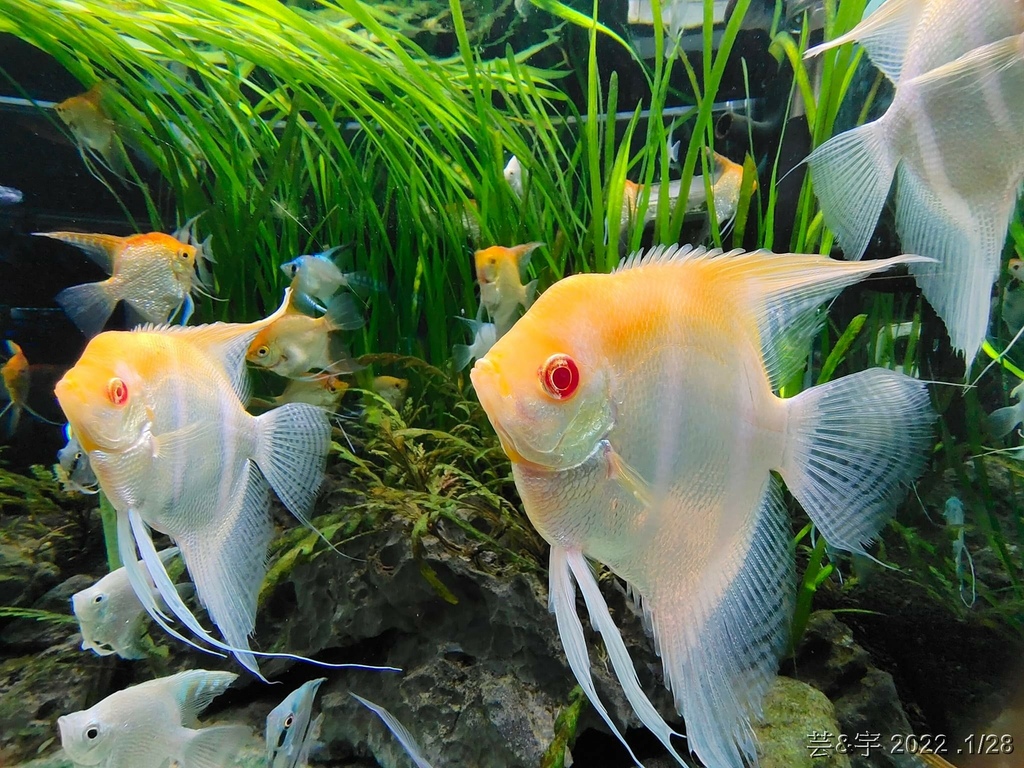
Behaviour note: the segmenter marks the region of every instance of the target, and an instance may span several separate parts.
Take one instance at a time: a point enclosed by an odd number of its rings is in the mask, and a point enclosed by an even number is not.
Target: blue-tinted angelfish
[[[318,689],[327,678],[319,678],[307,682],[292,692],[276,707],[269,713],[266,722],[267,764],[268,768],[306,768],[311,750],[316,746],[324,715],[320,714],[315,719],[311,719],[312,708]]]
[[[208,671],[199,669],[153,680],[113,693],[89,709],[65,715],[58,719],[61,741],[65,753],[76,765],[109,768],[145,768],[166,765],[177,765],[183,768],[221,768],[230,765],[239,748],[250,736],[249,729],[242,725],[224,725],[199,728],[198,715],[236,679],[234,673]]]
[[[88,457],[75,437],[69,425],[65,425],[65,434],[68,442],[57,454],[58,462],[54,467],[55,474],[65,492],[72,491],[90,495],[98,492],[98,482],[95,475],[90,466]]]
[[[343,273],[331,256],[348,247],[343,245],[333,247],[319,253],[310,255],[301,255],[281,266],[282,271],[292,280],[293,301],[298,302],[301,309],[303,303],[310,303],[315,300],[315,307],[324,312],[331,298],[342,288],[380,290],[380,286],[365,274],[357,272]]]

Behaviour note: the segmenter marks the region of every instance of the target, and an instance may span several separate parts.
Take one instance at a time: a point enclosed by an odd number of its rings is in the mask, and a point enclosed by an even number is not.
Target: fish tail
[[[250,729],[242,725],[221,725],[189,731],[184,751],[185,765],[196,768],[222,768],[233,763],[232,759],[244,743],[251,738]]]
[[[779,470],[791,491],[831,546],[862,554],[892,513],[903,492],[924,469],[933,436],[932,424],[935,418],[925,383],[894,371],[875,367],[810,389],[785,402],[789,410],[785,455]]]
[[[461,371],[469,364],[472,358],[472,352],[470,346],[463,344],[456,344],[453,348],[453,362],[455,371]]]
[[[259,435],[255,459],[256,465],[285,506],[306,526],[314,530],[309,516],[323,479],[327,455],[331,440],[331,429],[328,417],[324,410],[307,404],[291,403],[274,409],[257,417]]]
[[[69,287],[58,294],[56,300],[72,320],[86,336],[94,336],[101,331],[112,313],[119,298],[114,293],[108,280]]]
[[[326,316],[331,330],[355,330],[365,325],[365,318],[353,298],[350,294],[340,294],[328,302]]]
[[[1016,426],[1022,422],[1021,409],[1018,404],[997,409],[989,414],[986,420],[987,428],[992,437],[1001,438],[1009,434]]]
[[[855,260],[861,257],[866,249],[891,186],[899,158],[890,148],[884,117],[876,121],[863,125],[834,137],[814,150],[807,159],[814,187],[826,224],[835,234],[846,258]]]

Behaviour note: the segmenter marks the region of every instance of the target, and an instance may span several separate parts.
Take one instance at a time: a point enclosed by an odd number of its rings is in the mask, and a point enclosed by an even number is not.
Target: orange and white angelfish
[[[263,327],[252,340],[245,358],[250,362],[284,377],[301,377],[309,371],[324,371],[334,374],[352,373],[360,368],[351,358],[341,336],[341,331],[357,329],[364,324],[364,319],[350,294],[342,294],[329,301],[325,315],[315,318],[294,310],[294,300],[288,312]]]
[[[476,251],[474,256],[477,279],[480,287],[481,304],[494,324],[497,337],[501,337],[515,322],[519,308],[528,309],[533,300],[536,289],[536,280],[523,285],[521,276],[528,264],[533,251],[545,243],[532,242],[511,247],[495,246]]]
[[[127,158],[125,149],[119,138],[115,121],[109,115],[103,103],[109,98],[110,83],[98,82],[85,92],[68,98],[54,106],[57,115],[68,127],[86,165],[94,176],[100,177],[91,163],[92,158],[104,168],[121,179],[126,179]]]
[[[32,234],[61,241],[79,248],[111,275],[107,280],[67,288],[57,295],[56,300],[86,336],[92,336],[102,330],[118,302],[124,300],[139,321],[159,324],[167,322],[183,307],[183,322],[187,322],[193,308],[192,293],[202,291],[202,283],[196,275],[195,269],[200,249],[167,234],[156,232],[119,237],[111,235],[68,232],[40,232]]]
[[[6,404],[0,410],[0,419],[10,413],[4,433],[10,435],[14,433],[20,421],[22,412],[26,412],[40,421],[50,424],[56,423],[40,415],[27,404],[31,386],[31,367],[27,358],[18,344],[8,340],[5,344],[9,357],[0,368],[0,402],[7,400]]]
[[[162,628],[185,642],[192,642],[171,627],[149,584],[149,578],[172,615],[207,644],[233,653],[243,666],[260,676],[256,655],[299,657],[252,652],[247,639],[254,627],[258,592],[266,570],[267,549],[274,532],[270,511],[270,488],[299,520],[312,529],[309,514],[323,477],[331,430],[326,411],[307,404],[288,404],[254,417],[244,410],[249,391],[244,356],[253,335],[270,320],[249,324],[215,324],[191,328],[165,327],[102,333],[91,340],[77,363],[56,385],[56,395],[105,495],[117,512],[118,547],[130,583],[145,608]],[[178,547],[199,598],[225,640],[213,638],[181,600],[152,542],[152,529],[168,534]]]
[[[804,255],[710,251],[674,246],[631,255],[613,274],[579,274],[555,283],[471,371],[476,392],[512,463],[514,478],[530,520],[550,545],[550,603],[571,669],[598,713],[620,734],[596,693],[576,605],[574,581],[581,586],[593,627],[600,632],[617,677],[636,714],[682,765],[671,730],[640,687],[628,651],[610,615],[588,559],[603,563],[632,587],[663,662],[666,681],[685,720],[687,744],[706,766],[741,768],[757,761],[751,726],[786,644],[793,603],[794,566],[779,474],[831,545],[861,553],[890,515],[901,492],[924,468],[933,417],[925,384],[892,370],[870,369],[781,400],[772,392],[800,368],[819,325],[818,306],[861,277],[918,259],[912,255],[857,264]]]

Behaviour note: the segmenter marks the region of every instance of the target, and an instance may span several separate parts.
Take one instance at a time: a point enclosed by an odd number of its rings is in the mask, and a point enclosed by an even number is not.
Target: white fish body
[[[58,719],[62,746],[68,757],[78,766],[99,766],[103,768],[143,768],[147,766],[178,765],[182,768],[223,768],[228,765],[241,745],[251,734],[243,725],[227,725],[198,728],[198,715],[238,677],[234,673],[190,670],[172,676],[152,680],[112,694],[89,709],[65,715]]]
[[[129,582],[125,569],[121,567],[99,579],[93,586],[72,595],[72,607],[80,626],[83,650],[91,650],[101,656],[115,654],[126,659],[141,659],[146,655],[139,644],[148,615]],[[167,564],[179,551],[173,546],[158,553],[162,563]]]
[[[292,279],[293,293],[306,295],[317,299],[322,305],[326,305],[334,295],[346,282],[346,276],[329,256],[342,247],[339,246],[319,254],[309,255],[302,255],[281,266],[284,273]]]
[[[307,682],[291,693],[268,714],[266,724],[267,768],[307,768],[310,752],[316,746],[323,720],[323,712],[315,719],[310,718],[317,691],[326,678],[319,678]]]
[[[526,179],[526,172],[518,158],[514,154],[505,166],[503,173],[505,178],[511,189],[518,198],[522,198]],[[530,7],[527,2],[527,7]]]
[[[269,486],[304,524],[320,484],[330,440],[330,424],[323,410],[304,404],[288,404],[254,418],[243,408],[248,396],[243,354],[260,325],[242,326],[167,327],[101,334],[92,340],[78,363],[58,384],[55,390],[76,435],[86,448],[101,487],[117,512],[119,550],[132,588],[154,620],[172,635],[188,641],[171,627],[149,588],[145,571],[174,615],[207,643],[233,652],[247,669],[260,674],[247,640],[255,625],[256,597],[266,571],[267,548],[274,532],[269,509]],[[153,546],[150,528],[166,533],[174,539],[199,597],[227,644],[210,636],[180,599]],[[113,406],[102,392],[118,381],[125,399]],[[138,568],[136,546],[146,567]]]
[[[850,35],[863,41],[872,59],[898,84],[893,102],[882,118],[834,137],[814,151],[807,160],[826,223],[835,233],[847,258],[859,259],[865,251],[895,175],[897,183],[896,226],[904,251],[934,258],[934,263],[916,263],[910,267],[924,294],[946,324],[952,344],[972,363],[988,328],[992,286],[998,274],[1002,247],[1024,172],[1024,148],[1018,140],[1024,128],[1024,57],[1020,38],[1007,36],[1024,34],[1024,4],[1018,0],[978,0],[974,2],[889,0]]]
[[[997,409],[990,414],[987,419],[988,430],[994,437],[1001,438],[1007,436],[1019,425],[1024,422],[1024,382],[1020,382],[1011,392],[1011,397],[1018,399],[1015,404]]]
[[[576,275],[554,284],[472,370],[475,389],[512,462],[514,479],[532,523],[550,544],[550,601],[570,666],[595,709],[618,734],[593,685],[582,626],[576,613],[576,582],[581,588],[594,629],[600,632],[612,667],[634,712],[683,765],[670,729],[640,687],[630,656],[599,589],[588,558],[604,563],[632,587],[663,663],[665,679],[686,722],[687,744],[707,766],[741,768],[757,759],[749,719],[756,717],[788,636],[794,583],[790,533],[776,471],[831,545],[860,553],[890,515],[901,491],[925,466],[932,416],[925,384],[893,371],[870,369],[780,400],[772,391],[799,369],[818,325],[817,307],[847,285],[910,257],[859,264],[790,254],[728,253],[664,247],[631,258],[613,275]]]

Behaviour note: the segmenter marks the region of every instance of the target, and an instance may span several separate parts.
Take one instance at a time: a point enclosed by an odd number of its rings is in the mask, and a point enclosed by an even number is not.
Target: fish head
[[[102,580],[93,586],[75,593],[72,597],[72,606],[74,614],[78,620],[82,637],[81,650],[93,650],[97,655],[106,656],[114,653],[115,649],[105,642],[98,639],[96,635],[98,629],[108,621],[110,596]]]
[[[503,263],[509,258],[507,249],[501,246],[492,246],[492,247],[476,251],[474,255],[476,273],[478,282],[481,286],[491,284],[497,281]]]
[[[81,766],[93,766],[103,764],[111,751],[113,739],[115,734],[110,722],[94,707],[92,709],[71,713],[58,718],[58,725],[63,749],[72,762]]]
[[[576,312],[572,303],[585,300],[585,294],[566,284],[582,275],[555,284],[475,365],[471,372],[471,378],[480,401],[498,435],[505,453],[515,462],[533,464],[552,471],[576,467],[592,455],[614,424],[614,407],[609,395],[611,382],[608,367],[589,321],[592,311]]]
[[[269,768],[291,768],[305,739],[317,690],[327,678],[319,678],[306,683],[291,693],[276,707],[269,713],[266,722],[267,764]]]
[[[280,345],[277,340],[277,335],[273,330],[273,325],[268,325],[255,335],[247,351],[246,358],[249,362],[262,368],[273,369],[285,358]]]
[[[281,265],[281,269],[289,279],[294,280],[298,275],[302,265],[303,255]]]
[[[99,334],[90,341],[78,362],[62,378],[55,386],[55,393],[71,428],[82,449],[89,455],[96,450],[117,454],[137,443],[150,420],[145,394],[145,373],[154,363],[154,354],[141,343],[145,334],[114,331]]]
[[[1008,263],[1007,267],[1011,276],[1017,280],[1024,281],[1024,260],[1017,258],[1011,258]]]
[[[345,393],[349,387],[348,383],[342,380],[340,376],[331,374],[323,377],[321,384],[324,390],[333,395],[339,397]]]

